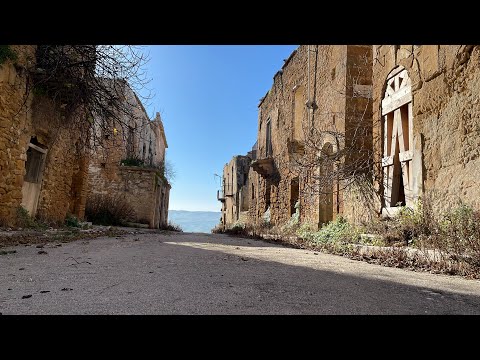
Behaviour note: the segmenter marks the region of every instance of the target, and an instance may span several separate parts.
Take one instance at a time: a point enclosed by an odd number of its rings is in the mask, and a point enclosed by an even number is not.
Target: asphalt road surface
[[[385,267],[312,251],[288,248],[256,240],[237,238],[216,234],[174,233],[170,235],[149,232],[142,234],[131,234],[113,238],[97,238],[58,245],[50,244],[38,249],[35,245],[4,248],[18,252],[0,256],[0,311],[3,315],[14,314],[480,314],[480,281],[451,276],[430,274]]]

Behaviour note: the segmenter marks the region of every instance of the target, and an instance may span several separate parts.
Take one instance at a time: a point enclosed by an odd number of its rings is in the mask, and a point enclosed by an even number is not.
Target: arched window
[[[299,86],[295,89],[294,102],[294,114],[293,135],[293,139],[299,141],[304,140],[304,134],[302,126],[302,122],[303,120],[305,107],[304,92],[304,86]]]
[[[266,157],[272,156],[273,152],[272,143],[271,124],[271,121],[269,117],[267,120],[266,127]]]
[[[382,104],[383,140],[383,154],[382,159],[384,195],[385,207],[394,207],[398,206],[411,205],[412,196],[413,174],[412,168],[413,150],[413,127],[412,104],[411,82],[406,69],[402,67],[397,67],[388,76],[386,82],[386,88]]]

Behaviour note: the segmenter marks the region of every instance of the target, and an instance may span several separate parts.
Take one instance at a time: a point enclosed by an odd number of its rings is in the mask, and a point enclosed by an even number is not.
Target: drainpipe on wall
[[[310,82],[311,82],[310,75],[310,58],[311,46],[307,45],[307,76],[307,94],[308,98],[306,104],[305,104],[308,110],[308,119],[307,119],[310,124],[310,125],[313,129],[313,118],[313,112],[315,108],[315,103],[312,99],[313,96],[311,95]]]

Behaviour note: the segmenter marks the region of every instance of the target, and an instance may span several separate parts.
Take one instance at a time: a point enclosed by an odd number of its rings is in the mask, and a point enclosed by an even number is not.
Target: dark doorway
[[[290,216],[292,216],[296,211],[295,205],[299,199],[299,178],[295,178],[291,180],[290,189]]]

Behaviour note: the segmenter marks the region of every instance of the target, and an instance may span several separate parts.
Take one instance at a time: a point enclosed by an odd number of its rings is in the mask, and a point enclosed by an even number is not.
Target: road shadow
[[[150,233],[120,238],[97,238],[84,245],[80,242],[66,244],[59,248],[48,248],[48,255],[37,255],[36,248],[23,250],[17,246],[18,253],[0,259],[3,270],[0,274],[0,312],[7,314],[122,314],[293,315],[320,315],[467,314],[480,314],[480,284],[476,281],[412,272],[412,284],[401,283],[402,279],[408,279],[409,271],[372,265],[332,255],[314,255],[313,251],[286,248],[259,240],[229,237],[213,234],[199,234],[177,233],[174,237]],[[86,262],[75,266],[64,259],[68,256]],[[33,296],[22,300],[27,288]],[[68,286],[72,291],[61,291]]]
[[[365,274],[351,274],[351,269],[342,274],[342,268],[330,271],[304,266],[288,264],[282,261],[271,261],[244,253],[239,255],[234,252],[243,248],[261,248],[286,249],[282,245],[265,242],[261,240],[247,238],[227,237],[215,234],[195,234],[194,240],[189,236],[179,236],[163,245],[183,248],[182,252],[187,258],[194,259],[215,260],[220,264],[217,270],[223,269],[224,274],[219,279],[217,271],[208,266],[197,266],[199,273],[224,283],[229,278],[229,286],[244,299],[251,299],[242,303],[249,308],[253,307],[259,313],[315,314],[480,314],[480,295],[471,295],[461,291],[449,291],[447,283],[449,276],[411,272],[420,285],[409,285],[401,283],[401,277],[408,276],[410,271],[373,265],[344,258],[340,256],[330,255],[345,261],[362,264]],[[215,249],[190,246],[198,242],[230,247],[230,249]],[[480,290],[478,281],[455,277],[458,281],[472,284],[472,289]],[[432,279],[442,277],[447,280],[438,284],[429,284],[429,276]],[[315,259],[314,251],[298,249],[299,253],[308,253]],[[256,297],[263,301],[252,301]],[[228,308],[235,313],[235,308]]]

